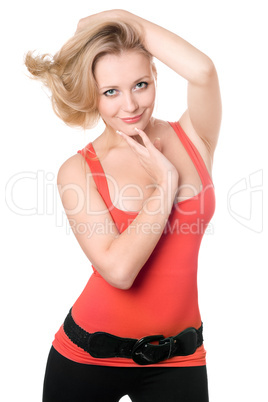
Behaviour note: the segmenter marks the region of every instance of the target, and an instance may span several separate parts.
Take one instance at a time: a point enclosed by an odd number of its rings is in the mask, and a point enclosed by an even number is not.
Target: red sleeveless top
[[[202,238],[215,209],[215,195],[213,183],[202,157],[194,145],[178,123],[169,123],[174,129],[193,162],[202,182],[202,190],[195,196],[174,204],[164,231],[156,247],[136,278],[131,288],[127,290],[122,290],[114,287],[107,283],[93,267],[93,273],[81,294],[73,305],[72,312],[73,317],[77,324],[89,333],[103,331],[118,336],[138,339],[148,335],[161,334],[167,337],[176,335],[188,327],[200,328],[201,320],[198,302],[197,275],[199,249]],[[55,337],[53,344],[54,348],[64,356],[76,362],[97,365],[124,367],[141,367],[131,359],[123,358],[95,358],[71,342],[64,332],[62,325]],[[87,159],[85,149],[77,151],[85,157],[95,180],[97,188],[105,202],[120,233],[127,228],[137,214],[125,212],[114,207],[111,201],[106,178],[99,160]],[[200,366],[206,364],[206,351],[203,343],[194,354],[187,356],[176,356],[172,358],[150,366],[172,367],[185,366]],[[90,142],[86,147],[91,157],[96,156],[93,146]]]

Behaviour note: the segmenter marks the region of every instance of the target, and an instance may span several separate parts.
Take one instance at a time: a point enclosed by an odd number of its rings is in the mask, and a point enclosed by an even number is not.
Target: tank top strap
[[[203,159],[200,153],[196,147],[184,131],[179,123],[180,122],[169,122],[169,123],[172,127],[176,133],[183,145],[189,155],[195,166],[199,175],[203,185],[207,185],[208,184],[214,186],[213,183],[212,179],[210,175]]]
[[[113,208],[113,205],[111,201],[110,196],[106,175],[105,174],[101,164],[91,142],[86,146],[86,147],[76,152],[79,153],[84,157],[89,167],[97,188],[104,201],[106,205],[109,210]]]

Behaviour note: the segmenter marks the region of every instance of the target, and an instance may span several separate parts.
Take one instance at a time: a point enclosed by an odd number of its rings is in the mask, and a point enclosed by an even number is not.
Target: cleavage
[[[142,209],[144,200],[150,197],[155,188],[151,177],[140,164],[138,159],[131,150],[123,153],[122,150],[119,150],[120,156],[117,150],[111,150],[109,153],[101,163],[106,176],[111,201],[116,208],[128,212],[137,212]],[[120,163],[116,163],[119,159]]]
[[[141,210],[145,200],[149,198],[155,190],[155,186],[151,177],[140,164],[136,155],[131,150],[113,149],[107,155],[101,162],[101,164],[106,176],[111,202],[117,209],[128,212],[137,212]],[[172,155],[166,155],[176,168],[179,174],[178,191],[174,203],[182,202],[197,195],[202,189],[202,182],[194,164],[184,148],[179,159],[176,151],[176,158]]]

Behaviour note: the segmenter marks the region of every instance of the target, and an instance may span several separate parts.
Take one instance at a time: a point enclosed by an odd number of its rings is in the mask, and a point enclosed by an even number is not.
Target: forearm
[[[89,24],[93,24],[97,22],[105,22],[121,20],[136,27],[143,37],[145,46],[150,53],[156,58],[165,64],[189,82],[199,85],[207,82],[207,79],[215,69],[213,63],[209,57],[182,38],[174,33],[158,25],[129,12],[121,9],[116,9],[103,12],[81,19],[78,24],[77,32],[85,27]]]
[[[171,211],[177,189],[176,180],[170,176],[169,182],[158,185],[146,202],[138,215],[123,233],[114,239],[106,253],[107,266],[102,273],[100,268],[100,272],[107,281],[114,286],[126,289],[130,287],[157,244],[162,234]]]
[[[144,38],[147,50],[155,57],[188,81],[192,83],[199,84],[206,81],[207,77],[211,72],[214,67],[210,58],[202,52],[177,35],[162,27],[124,10],[117,10],[118,18],[135,25],[141,32]]]

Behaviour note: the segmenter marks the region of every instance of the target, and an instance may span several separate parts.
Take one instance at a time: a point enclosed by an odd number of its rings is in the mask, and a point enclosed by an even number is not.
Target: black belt
[[[199,329],[189,327],[175,336],[166,338],[162,335],[157,335],[147,336],[140,339],[126,338],[118,337],[105,332],[96,332],[91,334],[87,332],[75,323],[71,314],[72,308],[64,321],[63,327],[66,334],[72,342],[87,352],[93,357],[98,358],[108,358],[113,357],[132,358],[137,364],[142,365],[154,364],[175,356],[185,356],[193,354],[196,350],[203,342],[202,329],[203,331],[203,322]],[[159,344],[150,344],[154,341],[159,341]]]

